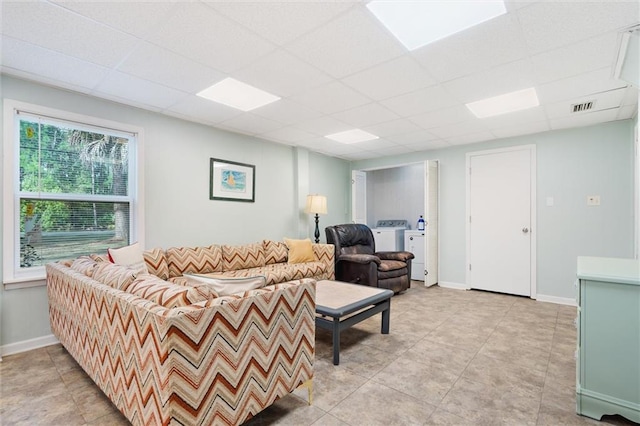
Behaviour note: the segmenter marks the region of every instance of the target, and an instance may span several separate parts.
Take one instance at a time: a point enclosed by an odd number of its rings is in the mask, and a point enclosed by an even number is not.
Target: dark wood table
[[[394,293],[390,290],[329,280],[321,280],[316,283],[316,327],[332,331],[333,349],[333,365],[339,365],[340,341],[340,332],[378,313],[382,312],[381,334],[389,334],[390,312],[390,300]]]

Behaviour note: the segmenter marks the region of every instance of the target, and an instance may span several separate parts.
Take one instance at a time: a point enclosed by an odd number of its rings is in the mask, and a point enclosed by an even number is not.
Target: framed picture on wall
[[[210,200],[219,200],[253,202],[255,201],[255,166],[241,163],[212,158],[210,160]]]

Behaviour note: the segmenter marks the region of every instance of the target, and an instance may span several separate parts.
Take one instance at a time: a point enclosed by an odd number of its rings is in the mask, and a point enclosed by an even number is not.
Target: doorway
[[[470,288],[531,297],[536,297],[535,265],[536,229],[535,210],[535,144],[518,147],[467,153],[467,284]]]

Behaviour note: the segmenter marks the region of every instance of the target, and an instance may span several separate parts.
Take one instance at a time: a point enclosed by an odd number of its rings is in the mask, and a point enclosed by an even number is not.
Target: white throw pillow
[[[127,266],[137,270],[143,273],[149,273],[143,256],[143,252],[138,242],[137,242],[127,246],[115,249],[109,248],[108,251],[108,256],[113,263],[117,265]]]
[[[226,296],[264,287],[266,284],[266,276],[238,277],[213,277],[204,275],[190,274],[185,274],[182,276],[189,278],[211,285],[216,293],[220,296]]]

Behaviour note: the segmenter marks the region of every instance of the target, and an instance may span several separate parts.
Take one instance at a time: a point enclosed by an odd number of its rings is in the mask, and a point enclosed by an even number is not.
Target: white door
[[[352,173],[352,220],[354,223],[367,224],[366,199],[366,172],[354,170]]]
[[[532,297],[532,247],[533,199],[534,147],[529,146],[512,149],[467,154],[468,168],[468,261],[467,284],[472,288]]]

